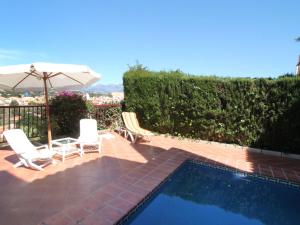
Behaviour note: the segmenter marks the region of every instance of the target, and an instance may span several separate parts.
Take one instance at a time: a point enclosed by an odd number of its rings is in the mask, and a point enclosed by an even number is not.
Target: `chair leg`
[[[80,144],[80,147],[78,153],[80,157],[83,157],[83,149]]]
[[[62,162],[66,161],[65,160],[65,152],[63,152],[62,155]]]
[[[135,139],[133,134],[132,133],[128,131],[128,134],[132,142],[135,143]]]
[[[98,149],[99,155],[101,153],[102,147],[102,140],[103,140],[102,136],[100,136],[98,144]]]
[[[19,167],[25,164],[21,161],[18,162],[13,165],[14,169],[15,168]]]
[[[42,171],[44,170],[42,167],[32,162],[28,162],[29,166],[34,169]]]
[[[50,164],[50,163],[54,164],[58,164],[57,163],[55,160],[51,159],[47,160],[46,163],[45,163],[41,165],[40,166],[32,162],[32,161],[21,159],[20,161],[15,164],[14,163],[14,168],[20,167],[20,166],[24,165],[25,167],[29,167],[34,169],[42,171],[44,170],[43,167]]]
[[[101,153],[101,143],[99,143],[98,146],[98,151],[100,155]]]
[[[80,146],[80,151],[83,157],[84,153],[84,144],[81,143]]]
[[[51,159],[48,160],[43,164],[39,166],[42,168],[50,164],[57,164],[57,162],[55,160]]]
[[[138,136],[136,135],[135,134],[133,143],[136,143],[138,139]]]

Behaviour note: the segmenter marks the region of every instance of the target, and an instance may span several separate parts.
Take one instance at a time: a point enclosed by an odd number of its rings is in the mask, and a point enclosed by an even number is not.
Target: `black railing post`
[[[16,126],[16,122],[15,115],[16,107],[13,107],[13,120],[14,124],[13,127],[15,130]]]
[[[8,111],[9,111],[8,114],[8,125],[9,129],[11,129],[10,122],[10,110],[11,108],[9,106]]]
[[[22,107],[23,111],[23,115],[22,119],[25,120],[26,118],[26,114],[25,107]],[[21,127],[23,130],[24,124],[20,124],[22,125]]]
[[[31,127],[30,125],[31,129],[31,135],[34,136],[34,124],[35,118],[34,120],[35,115],[34,110],[35,112],[35,107],[31,107],[30,110],[31,108],[31,114],[30,119]]]
[[[3,115],[3,122],[2,120],[3,124],[2,123],[3,127],[2,125],[3,128],[2,131],[6,130],[5,129],[5,110],[7,109],[3,108],[2,107]]]
[[[18,107],[18,120],[20,120],[21,116],[21,107]],[[17,127],[18,128],[20,128],[20,122]]]

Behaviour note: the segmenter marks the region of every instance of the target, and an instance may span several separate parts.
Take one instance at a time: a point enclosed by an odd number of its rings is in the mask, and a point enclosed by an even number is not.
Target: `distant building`
[[[300,55],[299,58],[298,62],[296,66],[296,75],[299,76],[300,76]]]
[[[115,101],[119,102],[123,100],[124,100],[124,92],[113,92],[111,93],[112,97],[112,100]]]
[[[89,93],[86,93],[85,95],[85,99],[88,100],[90,100],[90,96]]]
[[[1,96],[0,99],[0,106],[4,106],[8,104],[5,102],[5,100],[7,98],[5,98]]]

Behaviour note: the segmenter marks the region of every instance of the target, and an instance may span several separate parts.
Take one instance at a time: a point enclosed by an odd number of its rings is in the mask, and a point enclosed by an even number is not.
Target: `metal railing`
[[[28,138],[33,138],[45,136],[47,128],[46,111],[45,105],[38,105],[36,106],[0,106],[0,143],[5,142],[3,135],[3,131],[11,129],[19,128],[24,131]],[[103,104],[101,105],[94,105],[94,112],[89,116],[97,120],[99,130],[100,129],[111,129],[118,125],[122,122],[121,117],[121,104]]]
[[[46,125],[46,114],[44,105],[40,105],[36,106],[0,106],[0,142],[4,142],[3,131],[16,128],[21,128],[26,134],[30,138],[40,137],[45,131]]]

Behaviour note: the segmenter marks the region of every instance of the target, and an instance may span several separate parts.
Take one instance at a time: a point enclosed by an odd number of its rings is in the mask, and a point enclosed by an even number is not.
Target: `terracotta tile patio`
[[[231,145],[224,145],[202,141],[198,142],[174,139],[169,137],[159,136],[154,137],[151,142],[132,144],[114,132],[115,139],[103,140],[103,151],[101,155],[94,153],[85,154],[83,158],[76,156],[66,160],[65,162],[47,166],[44,171],[36,171],[26,168],[12,168],[17,159],[11,150],[7,147],[0,149],[0,224],[21,225],[25,224],[30,225],[40,224],[47,225],[73,225],[114,224],[139,202],[184,161],[189,158],[196,158],[214,164],[220,164],[246,171],[300,183],[300,160],[284,158],[245,151]]]

